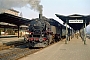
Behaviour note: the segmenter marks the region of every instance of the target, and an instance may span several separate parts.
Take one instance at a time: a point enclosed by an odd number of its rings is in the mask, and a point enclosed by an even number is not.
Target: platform
[[[8,38],[15,37],[19,37],[15,35],[0,35],[0,38]]]
[[[9,35],[7,36],[0,36],[0,45],[4,45],[5,44],[6,45],[16,42],[24,41],[24,37],[20,37],[18,38],[17,36],[13,35]]]
[[[73,38],[72,40],[67,43],[69,44],[65,44],[65,40],[59,42],[52,45],[37,52],[33,54],[32,54],[18,60],[90,60],[90,39],[87,39],[86,44],[85,46],[84,44],[80,37],[77,39],[78,38]]]

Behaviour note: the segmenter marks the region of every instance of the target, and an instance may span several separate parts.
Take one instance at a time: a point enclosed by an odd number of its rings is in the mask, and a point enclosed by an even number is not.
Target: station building
[[[14,35],[18,36],[18,26],[17,25],[4,22],[0,22],[0,35]],[[5,13],[10,14],[18,17],[22,17],[20,16],[19,15],[19,11],[17,11],[13,9],[7,9],[9,10],[4,10],[6,11],[2,13]],[[27,29],[27,26],[23,25],[21,27],[20,25],[19,31],[19,35],[22,36],[25,34],[25,30]],[[13,19],[12,18],[12,20],[13,20]],[[9,21],[9,20],[8,19],[8,21]]]

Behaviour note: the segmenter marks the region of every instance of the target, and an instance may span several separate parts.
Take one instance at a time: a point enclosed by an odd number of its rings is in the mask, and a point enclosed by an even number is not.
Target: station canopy
[[[3,22],[13,24],[19,26],[23,25],[27,25],[27,23],[31,20],[29,19],[28,19],[17,16],[11,14],[5,13],[1,13],[0,16],[0,22]]]
[[[90,15],[87,16],[76,14],[71,15],[67,16],[56,14],[55,15],[65,23],[66,23],[72,28],[75,30],[79,30],[84,26],[85,22],[87,26],[88,25],[90,21]],[[77,21],[78,20],[82,22],[83,23],[71,23],[68,21]]]

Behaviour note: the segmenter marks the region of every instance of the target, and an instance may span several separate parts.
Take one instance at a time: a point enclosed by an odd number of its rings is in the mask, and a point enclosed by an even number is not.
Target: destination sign
[[[83,23],[83,20],[69,20],[69,23]]]

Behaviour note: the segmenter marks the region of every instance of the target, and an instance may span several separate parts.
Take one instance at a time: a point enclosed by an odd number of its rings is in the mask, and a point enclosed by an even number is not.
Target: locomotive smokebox
[[[39,19],[42,19],[42,11],[40,11],[39,14]]]

